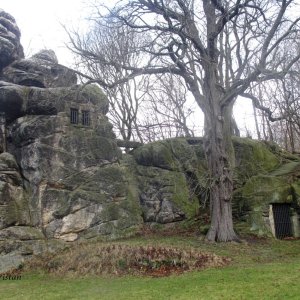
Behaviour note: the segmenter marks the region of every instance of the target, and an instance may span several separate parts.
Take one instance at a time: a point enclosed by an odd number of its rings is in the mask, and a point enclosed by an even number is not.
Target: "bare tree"
[[[233,227],[231,201],[233,188],[232,168],[234,160],[234,155],[231,137],[232,125],[231,121],[233,104],[237,96],[242,94],[246,96],[250,85],[255,82],[262,82],[284,76],[300,56],[299,51],[294,54],[284,68],[272,64],[272,58],[276,50],[292,35],[298,35],[298,19],[288,19],[287,15],[289,7],[293,4],[293,0],[239,0],[235,1],[207,0],[198,1],[190,0],[132,0],[121,1],[104,17],[99,14],[99,18],[109,20],[111,26],[131,28],[142,38],[146,33],[151,37],[151,41],[147,40],[134,51],[144,53],[143,61],[137,66],[110,60],[101,53],[97,53],[98,59],[104,61],[106,65],[112,66],[127,71],[126,76],[117,80],[113,83],[103,82],[100,77],[98,83],[111,87],[143,74],[152,74],[170,73],[181,76],[196,102],[205,115],[205,137],[204,146],[207,159],[211,183],[210,194],[211,226],[206,239],[213,241],[229,241],[237,239]],[[80,53],[80,45],[73,43],[73,48]]]
[[[135,50],[139,47],[140,39],[132,29],[124,27],[112,27],[104,22],[96,22],[90,31],[83,35],[75,31],[72,32],[72,42],[77,44],[80,51],[72,49],[77,55],[77,68],[84,74],[90,77],[106,83],[102,85],[108,97],[110,108],[108,116],[116,131],[118,136],[125,141],[136,140],[143,142],[142,136],[139,130],[138,121],[138,114],[139,108],[144,96],[143,87],[146,76],[141,76],[138,78],[134,78],[130,81],[124,81],[118,85],[110,86],[115,82],[129,75],[129,71],[118,67],[118,65],[128,64],[134,67],[138,66],[142,58]],[[107,64],[105,61],[115,61],[114,65]],[[103,57],[100,61],[99,62],[99,57]]]
[[[188,124],[188,119],[192,119],[190,115],[193,115],[195,109],[192,104],[188,100],[189,93],[184,83],[180,77],[167,73],[166,74],[156,75],[154,79],[145,86],[145,99],[144,103],[146,104],[145,110],[147,115],[151,115],[153,121],[149,123],[149,119],[145,116],[143,118],[148,124],[143,127],[146,129],[157,132],[155,140],[163,138],[180,137],[190,137],[194,135],[194,131],[190,124]]]
[[[156,80],[149,82],[149,75],[140,76],[111,87],[104,85],[105,92],[108,97],[110,108],[108,116],[117,134],[125,141],[133,140],[141,142],[150,141],[179,136],[191,136],[192,131],[187,124],[187,119],[192,112],[191,108],[186,107],[188,91],[179,78],[171,74],[157,75]],[[136,34],[132,29],[121,27],[112,27],[108,24],[104,22],[101,23],[97,22],[92,29],[83,36],[73,31],[72,40],[80,45],[81,52],[77,52],[77,65],[79,70],[95,79],[101,78],[105,83],[112,83],[124,77],[128,76],[128,70],[124,70],[115,66],[110,66],[97,59],[100,53],[104,53],[105,59],[117,62],[120,64],[128,63],[126,64],[136,67],[141,59],[141,55],[129,50],[130,47],[137,49],[140,43]],[[94,58],[89,54],[95,53]]]
[[[264,140],[274,141],[287,150],[294,152],[299,151],[300,143],[300,118],[299,114],[300,102],[300,66],[299,61],[293,65],[284,77],[276,78],[270,81],[257,84],[251,88],[251,96],[255,113],[256,113],[256,107],[263,107],[258,117],[256,114],[256,125],[257,135],[260,139],[262,136]],[[289,57],[299,49],[299,41],[292,39],[287,41],[280,51],[283,51],[279,56],[275,55],[273,60],[273,64],[282,65],[283,69],[289,61]]]

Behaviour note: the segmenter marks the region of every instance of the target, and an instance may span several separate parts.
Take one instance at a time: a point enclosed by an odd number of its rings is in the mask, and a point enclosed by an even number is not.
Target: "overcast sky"
[[[41,0],[1,0],[0,7],[14,17],[21,31],[21,42],[24,48],[25,54],[26,57],[30,56],[42,49],[53,49],[56,53],[61,64],[71,64],[72,59],[65,48],[64,44],[67,40],[66,35],[60,23],[70,26],[78,26],[79,20],[83,19],[86,8],[87,7],[84,0],[53,0],[49,1]]]
[[[9,0],[1,0],[0,7],[14,17],[21,31],[21,42],[24,48],[25,56],[29,57],[42,49],[53,49],[58,57],[59,63],[71,67],[73,59],[69,51],[66,49],[65,44],[68,40],[61,24],[65,25],[69,28],[73,27],[77,28],[85,25],[83,20],[86,15],[89,8],[87,3],[92,1],[84,0]],[[242,131],[246,128],[253,130],[253,125],[251,121],[253,112],[251,102],[247,100],[235,107],[235,115],[239,126]],[[112,4],[116,0],[106,0],[107,4]]]

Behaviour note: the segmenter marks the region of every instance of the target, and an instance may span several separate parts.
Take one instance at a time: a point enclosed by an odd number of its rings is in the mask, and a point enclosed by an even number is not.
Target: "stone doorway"
[[[287,203],[274,203],[270,205],[270,212],[269,216],[271,225],[272,232],[275,237],[279,239],[282,239],[288,237],[292,237],[294,236],[293,231],[293,226],[291,216],[291,205]]]

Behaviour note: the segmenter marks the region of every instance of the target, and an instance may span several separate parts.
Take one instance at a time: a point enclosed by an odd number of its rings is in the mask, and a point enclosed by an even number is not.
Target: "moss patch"
[[[181,173],[173,174],[172,174],[174,186],[174,195],[173,199],[176,204],[185,214],[188,220],[189,219],[194,218],[198,211],[199,207],[199,202],[196,196],[194,195],[190,195],[190,193],[185,176]]]
[[[236,167],[234,171],[237,185],[240,185],[247,181],[252,176],[260,174],[266,174],[273,170],[279,166],[281,162],[281,160],[267,148],[265,144],[250,139],[244,138],[243,139],[234,137],[233,140],[235,152],[236,162]]]

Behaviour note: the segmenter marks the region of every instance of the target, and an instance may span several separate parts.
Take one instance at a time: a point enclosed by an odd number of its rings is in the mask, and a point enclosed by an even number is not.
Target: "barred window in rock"
[[[82,125],[87,126],[91,125],[90,124],[90,115],[89,111],[82,111]]]
[[[70,110],[70,120],[71,124],[78,124],[79,120],[79,116],[78,118],[79,112],[78,114],[78,109],[72,108]]]

